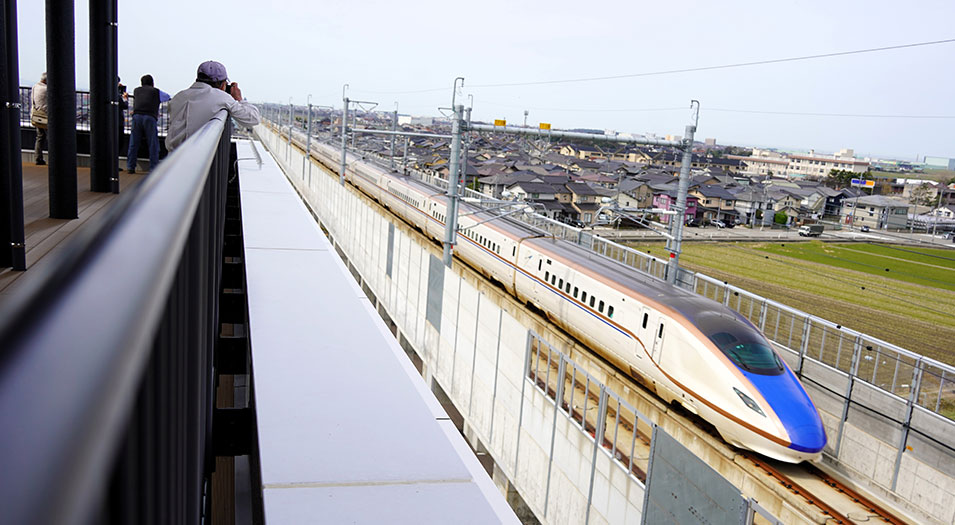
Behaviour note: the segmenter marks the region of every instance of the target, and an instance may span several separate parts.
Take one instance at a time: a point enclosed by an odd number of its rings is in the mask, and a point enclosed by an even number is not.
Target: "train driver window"
[[[604,301],[601,300],[599,303],[598,310],[601,313],[603,313],[604,307]]]
[[[593,308],[595,304],[595,297],[591,295],[589,304],[591,308]]]
[[[608,316],[609,318],[613,318],[614,307],[612,305],[608,305]]]
[[[578,296],[578,287],[574,287],[573,292],[573,297],[576,299]]]
[[[648,320],[648,313],[644,313],[642,325],[642,328],[646,329],[647,328]]]

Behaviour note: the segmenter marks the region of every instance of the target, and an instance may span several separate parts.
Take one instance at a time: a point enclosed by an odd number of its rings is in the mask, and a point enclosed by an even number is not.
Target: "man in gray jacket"
[[[259,122],[259,112],[257,107],[244,100],[237,84],[228,82],[228,75],[223,64],[213,61],[206,61],[199,65],[196,82],[192,86],[176,94],[169,103],[170,122],[166,143],[167,150],[171,151],[213,118],[222,109],[226,109],[231,117],[242,126],[256,126]]]

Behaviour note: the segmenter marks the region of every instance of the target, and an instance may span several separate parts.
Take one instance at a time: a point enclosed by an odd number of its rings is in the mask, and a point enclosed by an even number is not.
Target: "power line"
[[[688,68],[595,77],[518,82],[479,84],[467,86],[469,88],[491,88],[559,84],[623,79],[696,72],[774,64],[869,53],[951,43],[955,42],[955,38],[947,39],[846,51],[773,59]],[[447,87],[403,91],[376,91],[353,89],[360,92],[374,94],[413,94],[446,91]]]
[[[800,61],[876,52],[949,43],[955,42],[955,39],[940,40],[898,45],[839,52],[774,59],[690,68],[686,68],[619,75],[556,80],[473,85],[468,87],[477,88],[504,87],[572,83],[621,79],[715,70]]]

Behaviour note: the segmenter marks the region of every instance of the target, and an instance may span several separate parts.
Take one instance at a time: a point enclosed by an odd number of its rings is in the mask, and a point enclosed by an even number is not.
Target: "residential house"
[[[843,201],[842,222],[860,228],[865,225],[871,228],[900,230],[908,227],[908,213],[912,205],[902,199],[880,195],[872,195]]]
[[[695,218],[705,221],[721,220],[726,221],[734,221],[738,218],[738,214],[735,209],[735,199],[734,195],[720,185],[714,184],[700,184],[690,188],[688,195],[694,196],[698,201],[698,210]]]
[[[571,206],[577,211],[580,221],[587,225],[593,224],[597,219],[597,213],[600,207],[600,194],[585,182],[571,182],[564,185],[571,192]]]
[[[652,202],[653,208],[657,208],[668,211],[676,208],[677,197],[678,191],[674,190],[655,194],[654,193]],[[694,219],[697,215],[698,211],[698,197],[691,195],[687,195],[686,205],[685,209],[684,222]],[[659,221],[668,225],[673,215],[662,214]]]

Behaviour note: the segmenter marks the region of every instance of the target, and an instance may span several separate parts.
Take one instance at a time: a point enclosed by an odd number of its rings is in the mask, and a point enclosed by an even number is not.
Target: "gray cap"
[[[198,68],[197,75],[197,79],[202,80],[208,80],[216,82],[220,82],[228,79],[228,77],[225,66],[219,62],[210,60],[202,63]]]

